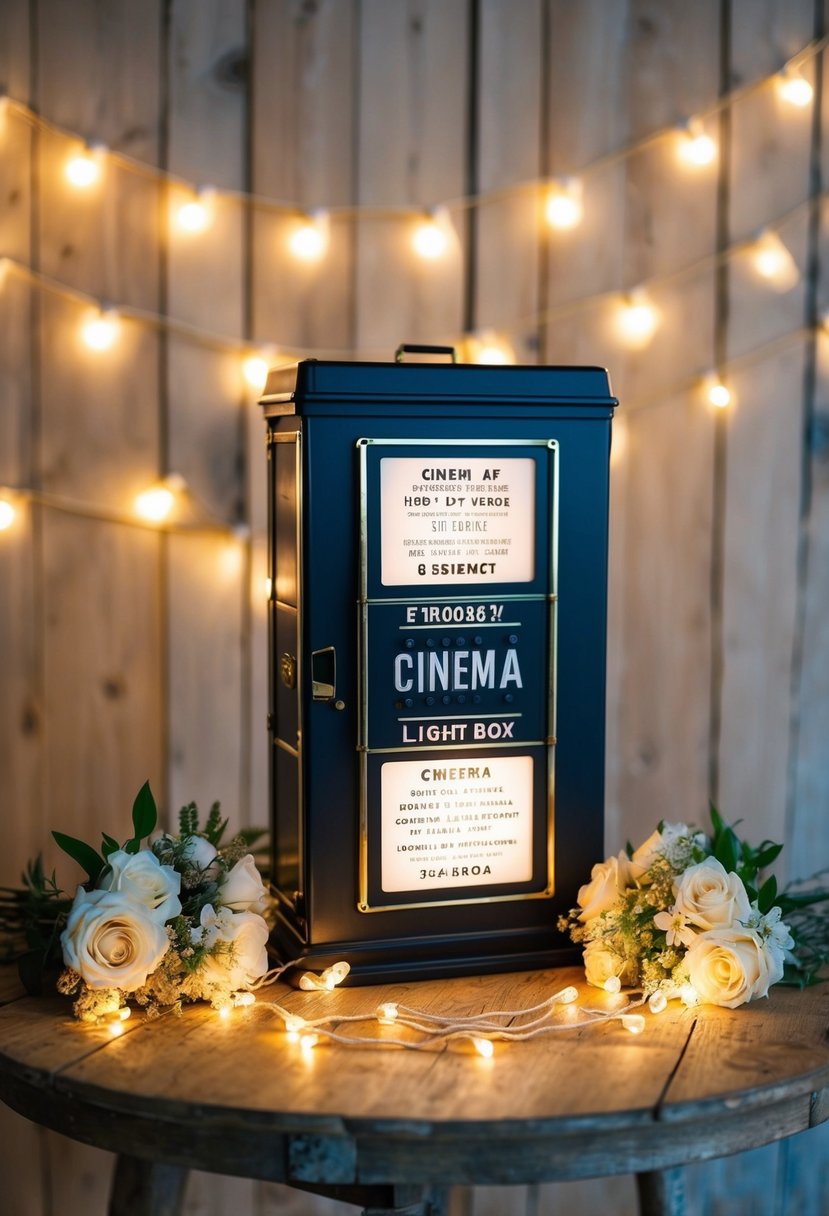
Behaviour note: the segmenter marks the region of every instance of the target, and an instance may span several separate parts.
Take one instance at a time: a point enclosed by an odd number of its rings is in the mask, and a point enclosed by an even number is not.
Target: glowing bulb
[[[678,153],[681,160],[688,165],[694,167],[704,167],[714,162],[717,155],[717,145],[713,138],[706,133],[699,119],[691,119],[683,130],[678,146]]]
[[[205,188],[197,193],[195,197],[181,204],[176,211],[175,216],[176,224],[182,231],[195,234],[204,231],[211,225],[213,217],[213,209],[212,204],[214,192],[211,188]]]
[[[685,1006],[690,1008],[696,1006],[699,1002],[699,998],[695,989],[691,983],[684,984],[679,992],[680,998]]]
[[[256,995],[251,992],[241,991],[232,994],[231,999],[234,1007],[250,1007],[256,1003]]]
[[[577,178],[566,178],[555,184],[548,194],[544,208],[545,218],[551,227],[561,230],[572,229],[580,223],[583,216],[582,193],[582,184]]]
[[[17,514],[14,504],[7,497],[0,497],[0,531],[6,531],[12,526]]]
[[[447,212],[443,209],[438,209],[422,221],[415,227],[412,237],[412,247],[419,257],[425,260],[436,260],[440,258],[447,252],[449,244],[449,227],[450,223]]]
[[[514,351],[509,342],[499,336],[495,331],[489,329],[480,331],[465,338],[463,346],[465,361],[479,364],[496,365],[515,364],[515,356]]]
[[[350,964],[344,961],[339,961],[323,971],[322,976],[328,987],[332,988],[343,982],[350,972]]]
[[[135,497],[133,505],[137,515],[148,522],[155,523],[161,523],[168,518],[175,504],[176,495],[184,489],[185,484],[183,478],[176,474],[171,474],[160,483],[150,487]]]
[[[119,1020],[108,1023],[108,1030],[111,1037],[118,1037],[124,1033],[124,1026],[122,1021]]]
[[[223,1021],[228,1021],[230,1016],[230,1006],[225,1004],[219,1007],[218,1012],[219,1019]]]
[[[578,990],[573,986],[568,986],[559,993],[557,998],[560,1003],[565,1004],[573,1004],[578,998]]]
[[[318,261],[326,252],[329,242],[329,218],[326,212],[320,211],[311,214],[302,222],[295,227],[290,236],[288,242],[290,250],[297,259],[308,262]]]
[[[711,374],[706,380],[705,388],[708,400],[711,405],[718,409],[726,408],[731,402],[731,393],[728,387],[715,375]]]
[[[84,320],[81,330],[82,339],[89,348],[100,353],[112,348],[118,337],[120,324],[118,314],[115,310],[107,309],[89,316]]]
[[[242,372],[247,385],[257,393],[262,392],[265,386],[270,365],[268,358],[263,354],[250,354],[242,361]]]
[[[641,1034],[645,1028],[645,1018],[640,1014],[624,1014],[621,1017],[622,1026],[632,1034]]]
[[[608,993],[617,994],[621,991],[621,981],[619,977],[615,975],[607,978],[604,983],[603,987]]]
[[[631,293],[624,298],[617,315],[617,332],[626,345],[634,349],[641,349],[650,342],[658,326],[659,321],[657,312],[640,289]]]
[[[648,1001],[649,1008],[653,1014],[658,1014],[666,1009],[668,1002],[666,995],[661,989],[653,992]]]
[[[799,271],[792,255],[778,234],[770,230],[765,230],[760,233],[752,249],[754,267],[757,274],[774,289],[782,292],[790,290],[799,280]]]
[[[309,1055],[320,1039],[316,1033],[305,1033],[300,1036],[299,1042],[301,1049],[304,1055]]]
[[[386,1002],[379,1005],[375,1011],[375,1016],[378,1022],[385,1025],[391,1025],[397,1020],[398,1014],[398,1007],[396,1003],[392,1002]]]
[[[100,145],[91,146],[86,150],[71,157],[65,165],[65,176],[71,185],[79,189],[87,189],[93,185],[99,180],[102,170],[102,160],[105,149]]]
[[[494,1047],[492,1041],[488,1039],[477,1037],[473,1037],[472,1041],[476,1051],[484,1058],[488,1059],[492,1057],[494,1053]]]
[[[777,78],[777,92],[781,99],[798,108],[804,108],[812,102],[813,92],[812,85],[798,72],[788,69],[779,74]]]

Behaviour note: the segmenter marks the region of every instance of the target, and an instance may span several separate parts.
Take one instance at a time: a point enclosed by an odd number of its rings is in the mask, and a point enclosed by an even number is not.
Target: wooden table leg
[[[181,1216],[188,1170],[178,1167],[120,1154],[117,1157],[107,1216]]]
[[[640,1210],[640,1216],[687,1216],[687,1210],[684,1181],[684,1171],[682,1167],[637,1173],[637,1182]]]

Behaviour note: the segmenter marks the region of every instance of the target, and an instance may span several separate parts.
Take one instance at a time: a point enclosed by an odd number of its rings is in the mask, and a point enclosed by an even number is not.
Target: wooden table
[[[112,1216],[172,1216],[179,1212],[188,1168],[276,1181],[364,1206],[365,1212],[438,1216],[451,1184],[519,1184],[637,1172],[643,1214],[681,1212],[681,1165],[755,1147],[809,1128],[829,1118],[829,986],[803,992],[775,988],[770,998],[735,1011],[707,1007],[688,1010],[674,1002],[634,1037],[617,1020],[520,1044],[496,1044],[493,1059],[482,1059],[463,1043],[433,1051],[377,1050],[322,1042],[310,1052],[287,1040],[278,1018],[236,1010],[226,1022],[204,1005],[152,1021],[134,1015],[120,1037],[73,1022],[67,1000],[8,994],[0,1015],[0,1097],[18,1112],[46,1127],[119,1154],[110,1209]],[[262,995],[306,1017],[370,1011],[385,1000],[462,1013],[527,1007],[569,983],[578,984],[585,1005],[613,1000],[583,984],[582,972],[571,970],[307,993],[276,985]],[[378,1039],[399,1032],[373,1024]]]

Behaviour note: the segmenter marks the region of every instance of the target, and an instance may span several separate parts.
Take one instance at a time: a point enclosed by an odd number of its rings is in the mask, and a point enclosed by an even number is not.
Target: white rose
[[[601,940],[587,942],[583,954],[583,958],[587,982],[602,989],[609,978],[618,977],[624,985],[636,982],[635,965],[623,956],[613,951]]]
[[[704,861],[688,868],[674,884],[675,902],[675,912],[683,915],[688,923],[705,931],[720,927],[729,927],[748,920],[751,911],[747,893],[741,879],[734,873],[727,873],[721,863],[712,857]]]
[[[207,904],[200,913],[200,928],[192,930],[193,941],[212,948],[218,943],[224,943],[233,947],[207,956],[199,970],[199,977],[208,984],[230,989],[248,987],[268,970],[266,945],[270,933],[263,918],[254,912],[234,912],[228,908],[216,909]]]
[[[637,882],[661,855],[662,834],[656,829],[633,853],[629,861],[629,867],[632,878]]]
[[[121,893],[102,890],[86,891],[81,887],[77,893],[61,938],[64,962],[80,974],[87,985],[92,989],[117,988],[130,992],[140,988],[162,960],[169,946],[166,931],[145,906],[125,897]]]
[[[110,854],[98,885],[103,890],[116,892],[145,906],[153,919],[162,924],[181,913],[181,903],[179,897],[181,877],[172,866],[161,864],[152,852],[144,850],[133,855],[123,850],[118,850]]]
[[[755,998],[766,996],[770,986],[781,978],[783,973],[782,962],[773,951],[768,950],[757,934],[747,929],[720,927],[699,934],[686,952],[685,961],[691,983],[701,1002],[734,1008]]]
[[[252,855],[248,854],[243,857],[228,871],[219,888],[219,900],[223,906],[234,911],[251,911],[261,914],[268,906],[269,898]]]
[[[213,863],[217,856],[217,848],[204,837],[199,835],[191,835],[184,840],[181,852],[182,858],[201,870],[206,871],[210,870]]]
[[[623,852],[617,856],[611,857],[600,863],[595,864],[591,871],[591,881],[580,888],[577,895],[577,903],[582,910],[578,919],[584,923],[613,908],[625,886],[628,874],[628,862]]]

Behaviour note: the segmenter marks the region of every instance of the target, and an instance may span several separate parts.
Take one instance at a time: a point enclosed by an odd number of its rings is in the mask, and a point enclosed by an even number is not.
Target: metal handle
[[[395,352],[395,362],[402,363],[404,354],[431,354],[446,355],[450,357],[452,364],[457,363],[457,352],[455,346],[404,343],[399,345]]]

